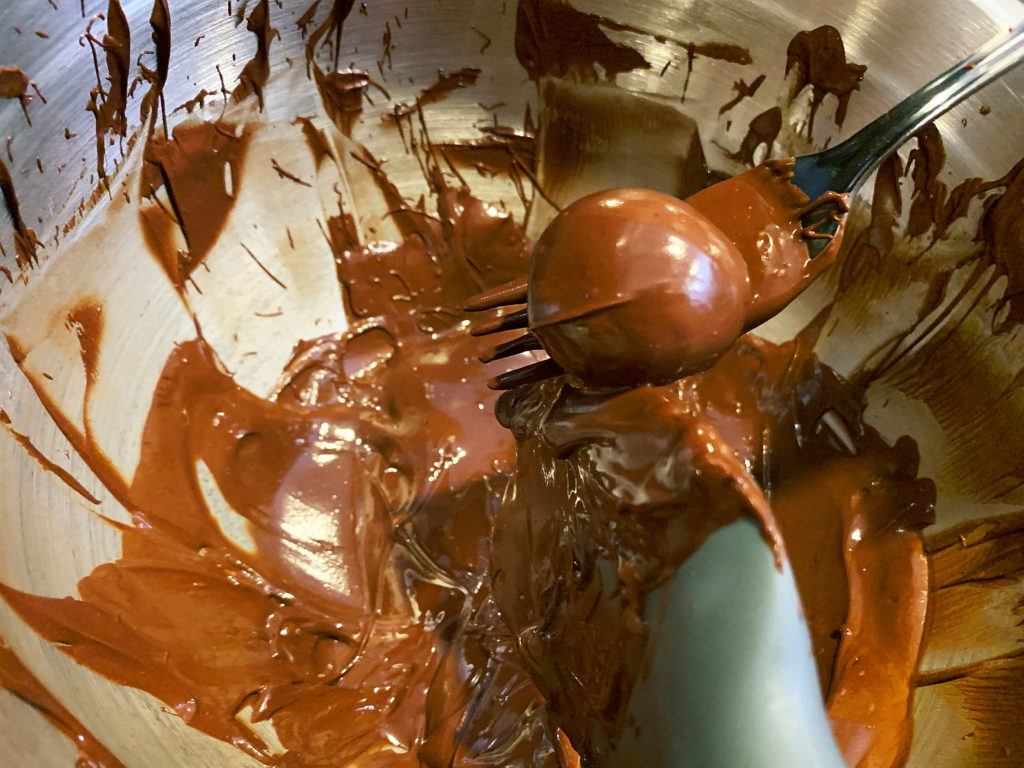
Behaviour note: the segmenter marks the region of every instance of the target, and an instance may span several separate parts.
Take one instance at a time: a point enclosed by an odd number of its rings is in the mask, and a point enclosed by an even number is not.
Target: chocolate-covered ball
[[[554,361],[589,387],[615,387],[667,383],[707,368],[727,350],[743,329],[751,287],[746,264],[728,237],[690,205],[674,197],[643,189],[618,189],[586,196],[563,211],[537,240],[529,274],[529,326]]]

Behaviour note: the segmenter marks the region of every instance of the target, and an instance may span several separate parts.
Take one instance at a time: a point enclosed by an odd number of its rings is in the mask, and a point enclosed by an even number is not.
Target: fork
[[[828,192],[853,193],[865,182],[884,160],[919,130],[1024,60],[1024,24],[1018,23],[948,69],[841,143],[820,152],[795,158],[790,181],[812,200]],[[543,349],[543,345],[530,330],[530,286],[527,278],[519,278],[473,297],[463,305],[464,309],[475,312],[499,310],[497,316],[473,326],[471,333],[475,336],[484,336],[516,330],[526,331],[513,340],[498,344],[481,355],[480,360],[485,363]],[[492,379],[488,384],[492,389],[505,390],[560,375],[565,372],[554,360],[546,359],[511,370]],[[836,222],[804,222],[824,233],[835,233]],[[824,247],[822,238],[808,239],[809,256],[817,256]]]

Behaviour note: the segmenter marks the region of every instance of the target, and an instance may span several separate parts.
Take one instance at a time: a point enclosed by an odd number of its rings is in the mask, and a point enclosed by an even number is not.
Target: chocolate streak
[[[520,642],[524,660],[585,764],[599,764],[600,745],[622,732],[630,688],[643,682],[645,632],[641,617],[644,595],[665,581],[706,535],[740,515],[759,518],[771,537],[777,525],[792,563],[811,629],[821,680],[839,740],[852,765],[899,765],[909,742],[909,706],[927,602],[928,575],[918,531],[930,521],[935,492],[932,482],[916,479],[916,448],[908,438],[890,447],[860,421],[861,396],[809,354],[817,333],[813,326],[795,342],[778,347],[746,336],[707,373],[665,388],[639,388],[613,397],[582,394],[556,380],[508,393],[499,404],[499,417],[514,430],[518,443],[518,468],[494,529],[492,572],[496,599]],[[821,418],[829,412],[855,426],[853,457]],[[747,469],[772,497],[771,512]],[[905,566],[880,566],[898,557]],[[873,762],[857,762],[870,750]]]
[[[22,216],[18,199],[14,187],[12,178],[5,162],[0,157],[0,194],[3,198],[5,206],[13,224],[14,234],[14,246],[16,261],[19,268],[23,269],[37,264],[37,251],[42,245],[33,230],[27,226]]]
[[[126,111],[129,91],[131,56],[131,30],[119,0],[109,0],[106,16],[107,31],[99,42],[87,31],[86,38],[92,46],[98,46],[104,51],[109,89],[105,89],[100,78],[98,62],[96,66],[97,85],[91,92],[87,110],[94,114],[95,120],[97,158],[97,172],[100,178],[106,178],[105,160],[105,144],[108,134],[126,137],[128,124]]]
[[[810,85],[812,89],[812,96],[808,127],[808,136],[812,137],[814,121],[817,111],[827,94],[833,94],[838,100],[834,118],[836,126],[841,126],[844,121],[852,92],[858,89],[867,67],[847,61],[843,41],[836,27],[826,26],[798,33],[789,44],[787,51],[786,74],[792,70],[796,73],[793,88],[794,95]]]
[[[158,203],[140,208],[140,218],[147,242],[174,284],[180,288],[213,247],[233,207],[242,183],[242,166],[250,136],[250,129],[223,123],[199,123],[176,126],[171,139],[157,135],[150,138],[144,152],[145,167],[142,179],[142,196],[154,198],[160,187],[165,187],[171,204],[171,212]],[[181,226],[188,248],[187,252],[175,249],[169,233],[175,225]],[[225,187],[225,165],[230,172],[231,190]]]
[[[87,501],[93,504],[98,504],[99,500],[94,496],[72,475],[66,470],[43,454],[26,435],[19,433],[10,426],[10,418],[4,411],[0,409],[0,423],[18,443],[28,455],[34,459],[44,470],[53,473],[63,482]]]
[[[263,89],[269,79],[270,71],[269,51],[272,40],[279,32],[270,25],[269,0],[261,0],[247,18],[247,28],[256,37],[257,49],[250,61],[246,63],[239,77],[239,83],[231,95],[237,102],[252,94],[256,94],[261,110],[264,106],[264,98]]]
[[[32,97],[26,93],[30,82],[28,77],[20,68],[4,66],[0,68],[0,98],[9,99],[18,99],[27,122],[31,126],[31,120],[28,113],[27,107]]]
[[[79,768],[127,768],[107,748],[103,746],[87,728],[71,713],[21,661],[15,653],[0,640],[0,688],[6,689],[35,709],[76,745],[80,755],[78,763]]]
[[[766,161],[752,170],[713,185],[687,199],[687,203],[695,208],[734,243],[747,266],[751,295],[748,305],[745,328],[753,328],[782,309],[818,275],[835,260],[842,240],[848,208],[847,196],[829,192],[812,201],[791,182],[793,159]],[[827,248],[815,258],[810,258],[807,241],[824,236],[829,242]],[[833,235],[818,234],[814,227],[825,221],[833,221],[838,227]],[[815,226],[804,226],[807,219],[816,219]]]

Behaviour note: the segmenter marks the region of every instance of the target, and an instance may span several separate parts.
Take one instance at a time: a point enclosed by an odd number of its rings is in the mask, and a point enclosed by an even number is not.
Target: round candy
[[[588,387],[616,387],[667,383],[707,368],[728,349],[744,328],[751,285],[745,261],[727,236],[697,210],[679,199],[650,190],[618,189],[586,196],[563,211],[536,242],[529,278],[529,327],[553,360]]]

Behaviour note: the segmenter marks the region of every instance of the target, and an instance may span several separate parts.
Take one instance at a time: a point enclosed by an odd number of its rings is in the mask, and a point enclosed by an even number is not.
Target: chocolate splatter
[[[151,38],[155,48],[156,64],[155,70],[150,70],[140,65],[143,75],[151,84],[150,89],[143,98],[141,108],[141,119],[144,124],[148,120],[150,133],[154,129],[157,117],[158,106],[163,112],[164,132],[168,130],[163,92],[168,76],[171,50],[171,20],[167,0],[154,0],[150,21],[152,32]]]
[[[338,70],[325,74],[318,65],[313,64],[312,69],[316,85],[326,112],[340,131],[347,136],[351,136],[353,128],[362,112],[362,102],[365,91],[372,81],[364,70]]]
[[[29,85],[29,78],[20,68],[4,66],[0,68],[0,98],[19,100],[22,110],[27,122],[31,126],[31,120],[28,113],[27,107],[32,98],[26,93]]]
[[[239,77],[239,84],[232,93],[234,100],[240,101],[250,95],[256,94],[261,110],[265,107],[263,89],[269,79],[270,73],[269,53],[271,42],[278,33],[270,24],[269,0],[260,0],[247,19],[247,29],[255,35],[258,48],[250,61],[246,63]]]
[[[318,45],[327,45],[329,49],[335,70],[339,67],[342,35],[345,23],[354,6],[354,0],[333,0],[326,19],[310,36],[306,46],[306,57],[308,66],[314,63]],[[305,28],[312,20],[319,0],[316,1],[302,16],[297,23],[305,36]]]
[[[190,113],[197,108],[201,109],[205,106],[205,102],[207,98],[216,94],[202,88],[193,98],[187,100],[172,110],[172,114],[180,111],[184,111]]]
[[[812,136],[815,116],[826,94],[833,94],[838,100],[834,118],[837,126],[841,126],[844,121],[852,92],[858,88],[867,68],[865,65],[848,62],[840,33],[835,27],[825,25],[812,30],[798,32],[791,41],[787,49],[786,74],[795,71],[793,90],[794,96],[810,84],[812,91],[812,96],[808,127],[808,137]]]
[[[0,687],[5,688],[40,713],[75,745],[81,757],[77,764],[83,768],[126,768],[57,698],[24,664],[18,656],[0,639]]]
[[[765,158],[770,157],[773,144],[781,131],[782,123],[782,113],[780,108],[776,106],[768,109],[752,119],[748,126],[748,130],[738,150],[734,153],[730,153],[730,157],[749,166],[753,166],[755,161],[755,154],[760,146],[766,146],[767,150]]]
[[[313,23],[320,0],[316,0],[297,18],[295,24],[299,29],[303,39],[305,39],[307,34],[307,28]]]
[[[471,87],[476,84],[482,72],[479,68],[469,67],[450,72],[439,71],[437,80],[433,84],[422,90],[417,102],[420,106],[435,103],[444,99],[455,90]],[[410,114],[415,108],[408,107],[404,109],[404,114]],[[403,112],[403,108],[399,108],[397,112]]]
[[[613,82],[618,74],[638,69],[648,69],[652,66],[639,52],[628,46],[614,42],[602,31],[603,17],[578,11],[563,0],[520,0],[517,10],[515,49],[518,60],[532,79],[536,80],[545,75],[574,78],[584,82],[593,82],[599,79],[598,67],[602,68],[605,79]]]
[[[715,42],[705,43],[699,43],[688,42],[684,44],[687,58],[687,72],[682,93],[682,100],[685,100],[692,74],[695,59],[698,55],[740,64],[748,64],[752,61],[748,50],[732,44]]]
[[[748,84],[745,80],[741,79],[734,82],[733,89],[736,93],[734,97],[720,107],[718,114],[721,115],[730,110],[746,98],[752,98],[756,93],[767,76],[762,74]]]
[[[280,178],[287,179],[306,187],[311,187],[312,185],[308,182],[302,179],[293,173],[282,167],[276,159],[271,158],[271,165]]]
[[[148,140],[144,154],[146,164],[141,195],[151,197],[160,186],[166,186],[174,217],[157,204],[139,210],[145,237],[175,285],[181,288],[190,274],[203,260],[214,244],[235,202],[242,183],[242,166],[250,136],[250,131],[229,124],[204,122],[197,124],[176,126],[171,140],[157,135]],[[169,226],[180,225],[188,247],[188,252],[178,252],[170,248]],[[229,194],[224,182],[225,164],[230,170],[233,188]]]
[[[14,247],[17,265],[23,269],[37,264],[37,251],[42,245],[33,230],[27,226],[22,216],[18,199],[14,187],[13,181],[5,162],[0,158],[0,192],[13,225],[14,233]]]
[[[309,118],[301,117],[297,117],[293,123],[300,124],[308,146],[313,155],[315,165],[318,169],[327,159],[335,159],[329,143],[323,131],[316,127]]]

